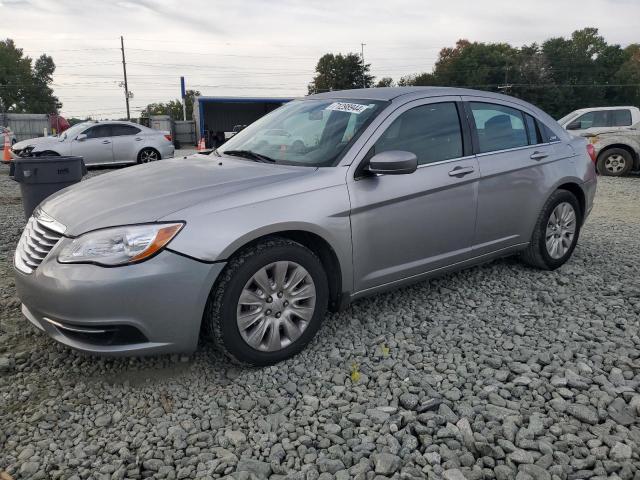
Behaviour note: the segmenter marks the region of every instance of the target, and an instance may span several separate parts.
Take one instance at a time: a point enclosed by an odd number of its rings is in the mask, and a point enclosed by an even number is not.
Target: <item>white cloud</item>
[[[551,36],[567,36],[574,30],[588,26],[596,26],[610,43],[627,44],[637,40],[637,20],[640,16],[640,4],[635,0],[494,0],[476,1],[454,0],[353,1],[335,0],[261,0],[227,1],[119,0],[112,2],[93,0],[0,0],[0,17],[12,19],[4,22],[2,36],[12,38],[33,57],[45,52],[52,55],[58,67],[55,77],[55,91],[63,102],[63,113],[74,115],[122,116],[124,112],[123,92],[118,86],[122,75],[119,36],[125,36],[130,88],[134,93],[133,106],[138,107],[179,96],[179,75],[186,75],[188,85],[211,95],[260,95],[279,96],[304,95],[318,57],[327,52],[359,52],[361,42],[366,43],[365,56],[376,76],[391,76],[397,79],[404,74],[430,70],[440,48],[453,45],[458,38],[481,41],[508,42],[514,45],[543,41]]]

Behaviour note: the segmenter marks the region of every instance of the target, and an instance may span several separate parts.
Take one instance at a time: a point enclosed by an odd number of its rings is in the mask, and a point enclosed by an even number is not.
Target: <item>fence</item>
[[[196,140],[195,125],[194,121],[174,121],[174,140],[177,145],[184,146],[192,146],[196,144]]]
[[[45,131],[49,131],[49,116],[46,114],[26,114],[8,113],[4,114],[0,113],[0,125],[8,127],[15,134],[17,141],[20,141],[32,138],[45,136]]]

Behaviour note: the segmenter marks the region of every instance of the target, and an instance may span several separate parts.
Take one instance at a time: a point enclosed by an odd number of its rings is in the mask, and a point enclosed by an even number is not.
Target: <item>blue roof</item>
[[[285,103],[290,101],[294,99],[294,97],[287,98],[267,97],[221,97],[203,96],[199,96],[195,98],[198,102],[213,103]]]

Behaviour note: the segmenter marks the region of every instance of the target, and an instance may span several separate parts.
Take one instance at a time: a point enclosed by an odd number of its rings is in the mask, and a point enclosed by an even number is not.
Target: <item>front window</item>
[[[96,124],[93,122],[82,122],[71,127],[65,131],[60,135],[62,139],[70,138],[72,139],[89,127]]]
[[[419,164],[433,163],[463,156],[463,149],[462,132],[458,113],[455,103],[451,102],[429,104],[413,108],[403,113],[397,118],[392,123],[376,142],[372,155],[392,150],[408,151],[415,154]]]
[[[337,99],[325,100],[308,99],[292,101],[263,117],[240,132],[221,147],[217,149],[218,153],[241,157],[251,158],[252,154],[256,158],[283,164],[318,167],[335,165],[349,146],[388,103],[370,100],[341,100]]]
[[[584,114],[570,124],[566,129],[575,130],[584,130],[590,128],[599,128],[608,126],[608,111],[592,111]]]

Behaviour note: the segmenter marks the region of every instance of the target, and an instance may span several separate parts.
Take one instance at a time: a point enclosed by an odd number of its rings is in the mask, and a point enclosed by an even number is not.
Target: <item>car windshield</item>
[[[330,99],[326,100],[306,99],[290,102],[258,120],[240,132],[219,148],[215,152],[239,157],[282,164],[317,167],[335,165],[347,148],[382,109],[386,106],[387,102],[368,100],[348,100]]]
[[[561,124],[561,125],[565,123],[572,117],[575,116],[576,112],[574,111],[557,120],[557,123]]]
[[[85,129],[96,123],[93,122],[85,122],[74,125],[59,135],[63,139],[68,137],[71,138],[75,137]]]

